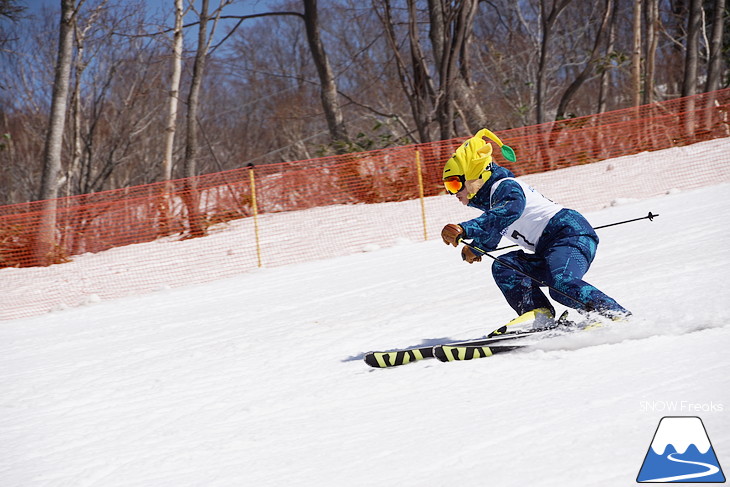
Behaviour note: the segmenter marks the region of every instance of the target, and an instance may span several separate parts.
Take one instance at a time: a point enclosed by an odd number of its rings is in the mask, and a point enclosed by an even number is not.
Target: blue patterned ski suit
[[[506,263],[572,297],[577,302],[551,290],[551,298],[568,307],[586,310],[594,310],[609,316],[631,314],[613,299],[582,279],[594,259],[599,239],[592,227],[581,214],[574,210],[555,206],[548,214],[547,223],[538,224],[536,242],[534,237],[527,238],[515,230],[504,235],[535,253],[527,253],[522,250],[515,251],[502,255],[492,266],[493,277],[510,305],[519,315],[537,308],[548,308],[555,314],[555,309],[535,281],[501,263]],[[535,191],[513,179],[514,175],[507,169],[493,164],[491,177],[470,201],[469,206],[485,211],[481,216],[459,224],[465,231],[464,238],[473,240],[472,244],[486,251],[494,250],[507,230],[512,230],[522,215],[529,220],[534,199],[526,197],[525,191]]]

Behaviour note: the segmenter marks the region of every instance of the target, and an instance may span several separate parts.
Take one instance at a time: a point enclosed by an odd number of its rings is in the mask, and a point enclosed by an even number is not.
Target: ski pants
[[[607,315],[631,314],[613,299],[582,279],[594,259],[598,243],[597,237],[590,235],[571,235],[557,238],[539,253],[529,254],[521,250],[508,253],[499,257],[493,264],[492,273],[496,283],[513,309],[520,315],[537,308],[547,308],[555,315],[555,309],[540,288],[540,284],[525,275],[531,276],[570,296],[570,298],[551,290],[550,295],[555,301],[568,307],[581,310],[594,311]]]

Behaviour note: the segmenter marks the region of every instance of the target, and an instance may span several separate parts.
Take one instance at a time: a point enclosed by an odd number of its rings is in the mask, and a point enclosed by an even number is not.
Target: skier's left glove
[[[461,253],[462,259],[470,264],[477,262],[481,262],[482,258],[482,254],[474,252],[469,246],[464,246]]]
[[[463,228],[459,225],[453,224],[448,224],[443,227],[441,234],[443,242],[448,245],[452,245],[456,248],[460,242],[464,237],[464,232]]]

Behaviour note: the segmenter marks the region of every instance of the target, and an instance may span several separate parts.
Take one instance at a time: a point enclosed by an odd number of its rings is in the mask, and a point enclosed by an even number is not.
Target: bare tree
[[[616,39],[617,9],[618,1],[614,1],[613,12],[610,18],[608,30],[608,38],[604,55],[604,59],[600,67],[600,78],[597,107],[596,111],[603,114],[606,110],[608,93],[610,88],[609,70],[610,70],[613,62]]]
[[[159,208],[160,216],[160,235],[168,235],[171,231],[171,217],[170,212],[171,208],[170,195],[172,188],[170,181],[172,179],[174,147],[175,139],[182,70],[182,58],[184,43],[183,21],[184,13],[183,0],[174,0],[174,21],[172,45],[171,68],[170,84],[167,99],[167,117],[165,123],[165,138],[161,177],[164,181],[168,181],[163,192],[160,196]]]
[[[55,234],[57,199],[59,189],[63,182],[61,156],[72,60],[75,25],[78,13],[84,0],[80,0],[77,7],[74,0],[61,0],[61,9],[58,50],[52,94],[52,102],[49,118],[48,129],[44,152],[44,163],[39,194],[39,199],[45,201],[35,240],[34,251],[34,262],[40,265],[47,265],[53,263],[56,240]]]
[[[694,113],[695,109],[695,99],[691,96],[697,94],[697,77],[699,61],[699,40],[703,13],[702,8],[702,0],[689,0],[689,13],[687,21],[687,37],[685,49],[685,56],[684,77],[682,87],[682,97],[690,97],[686,101],[685,106],[684,123],[686,136],[691,140],[694,135],[696,124]]]
[[[21,5],[17,0],[0,0],[0,22],[7,20],[11,22],[18,23],[27,7]],[[0,28],[0,52],[4,51],[6,46],[12,39],[10,36],[10,30]]]
[[[545,119],[545,81],[547,69],[549,45],[554,34],[553,29],[558,18],[572,0],[553,0],[549,11],[547,4],[550,0],[540,0],[540,21],[542,37],[540,45],[540,52],[536,84],[536,123],[541,124]]]
[[[15,24],[11,27],[16,27],[26,7],[20,5],[14,0],[2,0],[0,3],[0,60],[8,54],[6,50],[8,45],[17,40],[17,37],[11,33],[11,29],[3,28],[3,23],[8,22]],[[12,184],[5,180],[5,174],[9,174],[10,170],[7,166],[6,162],[0,158],[0,184],[4,189],[4,197],[11,201],[13,200],[8,193],[12,193],[14,189]],[[0,156],[4,153],[8,156],[8,159],[15,159],[13,156],[13,146],[12,135],[8,132],[0,133]],[[0,127],[7,127],[8,123],[8,118],[0,102],[0,114],[1,120]],[[5,88],[0,80],[0,90]],[[3,204],[1,198],[0,204]]]
[[[100,0],[88,15],[82,15],[77,21],[76,52],[72,75],[74,89],[69,117],[71,127],[67,134],[72,143],[66,145],[64,154],[70,162],[67,166],[67,194],[84,194],[127,185],[153,182],[158,179],[162,154],[161,136],[164,125],[161,106],[164,99],[160,94],[168,91],[161,83],[165,65],[158,60],[162,57],[148,38],[131,35],[119,36],[115,32],[139,32],[143,29],[144,13],[139,11],[139,5],[127,4],[121,10],[108,5],[106,0]],[[148,163],[147,158],[155,159],[154,163]]]
[[[140,14],[148,14],[128,0],[109,2],[92,30],[84,23],[103,0],[86,0],[78,20],[67,94],[53,99],[39,87],[63,87],[63,81],[54,82],[59,53],[45,32],[59,24],[58,5],[79,9],[81,0],[57,2],[56,10],[17,17],[17,26],[4,15],[3,7],[21,2],[0,2],[2,65],[0,72],[0,129],[2,204],[63,194],[83,194],[177,177],[238,167],[248,162],[267,163],[314,157],[336,150],[342,136],[351,138],[346,150],[368,149],[447,138],[468,133],[485,124],[497,129],[522,126],[555,117],[629,107],[640,92],[644,103],[677,95],[685,88],[712,90],[722,84],[724,72],[723,41],[726,0],[703,0],[707,15],[707,40],[687,19],[703,12],[688,0],[642,0],[642,59],[632,65],[642,67],[640,89],[631,84],[635,0],[548,0],[516,2],[512,0],[373,0],[365,4],[356,0],[288,0],[275,5],[293,9],[243,16],[218,15],[209,0],[204,18],[209,32],[215,19],[232,22],[240,29],[192,48],[177,89],[173,48],[156,42]],[[177,119],[177,132],[185,124],[185,137],[173,137],[172,102],[190,111]],[[204,233],[205,221],[195,216],[196,203],[190,203],[191,235]],[[45,254],[53,251],[53,225],[45,225]],[[199,18],[194,23],[175,27],[195,35]],[[202,6],[201,0],[182,0],[183,7]],[[172,156],[184,148],[179,161]],[[694,66],[687,58],[697,54]]]
[[[648,104],[653,103],[655,98],[656,66],[657,44],[658,44],[660,23],[659,12],[659,0],[647,0],[646,11],[646,22],[647,26],[646,33],[646,38],[645,77],[642,104]]]
[[[631,53],[631,85],[632,105],[638,107],[641,103],[641,87],[642,35],[642,5],[644,0],[633,0],[633,20],[632,37],[633,41]]]
[[[465,0],[457,2],[446,2],[442,0],[428,0],[430,50],[423,46],[419,29],[420,17],[415,0],[406,0],[406,20],[394,16],[391,0],[384,0],[373,4],[384,28],[388,44],[394,55],[394,60],[402,89],[410,105],[412,117],[421,142],[432,141],[430,126],[434,121],[438,123],[440,139],[454,138],[458,132],[468,132],[485,123],[485,115],[480,102],[474,94],[469,73],[469,44],[478,2],[471,0]],[[457,113],[464,126],[463,131],[457,131],[455,124]],[[407,33],[400,35],[396,27],[401,24],[407,25]],[[407,52],[402,46],[407,43]],[[431,52],[432,58],[426,55]]]
[[[165,134],[165,147],[162,168],[162,179],[167,180],[172,179],[173,155],[177,118],[178,104],[180,93],[180,89],[182,65],[182,57],[184,37],[183,34],[183,19],[184,15],[183,4],[183,0],[174,0],[175,4],[175,23],[173,33],[172,60],[172,68],[168,98],[168,107]]]
[[[689,14],[687,20],[687,39],[685,49],[685,55],[684,78],[682,90],[682,96],[685,97],[696,94],[697,90],[697,79],[699,60],[699,40],[701,31],[702,9],[702,0],[689,0]]]
[[[396,22],[390,0],[384,0],[378,5],[374,0],[373,5],[382,23],[388,44],[394,55],[394,61],[401,87],[409,104],[414,124],[419,136],[420,142],[427,142],[431,140],[429,126],[433,119],[433,102],[436,91],[433,80],[430,75],[427,63],[420,44],[415,4],[414,0],[408,0],[407,4],[408,12],[408,30],[407,37],[409,49],[409,54],[404,54],[396,29]],[[405,60],[410,57],[410,64]]]
[[[22,5],[16,0],[2,0],[0,3],[0,17],[4,17],[12,21],[17,21],[22,14],[26,9],[26,7]]]
[[[582,85],[595,71],[597,60],[599,56],[600,48],[605,36],[613,10],[613,0],[605,0],[604,8],[601,22],[596,32],[593,47],[586,61],[584,67],[564,92],[558,105],[556,116],[556,121],[567,117],[566,111],[568,104]]]
[[[196,166],[199,149],[198,134],[198,116],[200,91],[210,40],[208,33],[208,20],[209,0],[202,0],[199,16],[197,47],[193,67],[193,73],[187,103],[186,135],[184,159],[185,186],[184,193],[188,214],[189,231],[192,237],[198,237],[206,234],[206,229],[201,220],[196,183],[194,178],[197,174]]]
[[[439,75],[439,85],[436,94],[436,116],[440,130],[440,138],[443,140],[455,137],[454,114],[456,106],[462,107],[462,116],[467,134],[484,123],[484,114],[469,85],[468,50],[477,4],[477,0],[464,0],[457,2],[448,2],[441,0],[429,0],[430,36],[435,66]],[[475,126],[470,128],[466,112],[477,115],[472,117]]]
[[[722,55],[726,4],[725,0],[714,0],[714,15],[713,19],[711,40],[709,48],[709,57],[707,78],[704,92],[710,92],[715,91],[719,88],[722,75]]]
[[[304,19],[308,42],[313,60],[316,67],[320,82],[320,96],[324,114],[334,146],[349,143],[349,138],[338,99],[337,87],[330,63],[321,38],[318,12],[317,7],[317,0],[303,0],[304,12]]]
[[[91,12],[85,22],[77,20],[74,26],[76,51],[75,60],[73,66],[73,88],[71,96],[71,104],[70,117],[72,125],[72,147],[71,160],[65,175],[66,195],[72,194],[73,189],[73,181],[80,181],[81,162],[83,153],[82,126],[85,117],[82,106],[82,80],[89,61],[86,56],[86,43],[89,32],[94,26],[105,7],[107,0],[102,0]],[[89,191],[91,188],[77,188],[82,192]]]
[[[208,27],[211,18],[209,12],[209,0],[202,0],[199,13],[197,43],[190,86],[187,99],[186,133],[184,159],[184,172],[185,178],[183,195],[188,212],[188,223],[191,237],[198,237],[206,235],[207,229],[200,214],[199,201],[196,179],[198,175],[197,162],[200,150],[199,133],[199,124],[200,94],[209,50],[221,12],[231,2],[222,0],[212,17],[213,23],[210,33]]]

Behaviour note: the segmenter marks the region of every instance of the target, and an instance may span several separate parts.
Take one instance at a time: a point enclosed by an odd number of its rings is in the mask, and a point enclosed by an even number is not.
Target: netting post
[[[255,185],[254,166],[251,162],[248,166],[249,170],[249,175],[253,215],[257,256],[258,268],[262,267],[261,248],[258,221],[258,214],[256,190]]]
[[[424,195],[424,189],[422,171],[420,154],[420,150],[416,150],[415,155],[418,181],[419,191],[419,196],[421,207],[424,240],[428,240],[427,227],[425,204]]]

